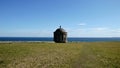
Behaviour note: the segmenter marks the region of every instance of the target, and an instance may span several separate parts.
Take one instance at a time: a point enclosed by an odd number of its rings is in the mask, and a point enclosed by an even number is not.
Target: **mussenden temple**
[[[57,29],[56,30],[54,33],[54,40],[53,38],[54,42],[59,43],[66,43],[67,41],[67,32],[62,28],[61,27],[61,26]]]

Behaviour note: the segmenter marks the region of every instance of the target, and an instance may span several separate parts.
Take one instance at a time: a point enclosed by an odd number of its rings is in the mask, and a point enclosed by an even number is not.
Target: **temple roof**
[[[66,32],[63,28],[62,29],[60,25],[60,29],[59,27],[55,32],[62,32],[62,33]]]

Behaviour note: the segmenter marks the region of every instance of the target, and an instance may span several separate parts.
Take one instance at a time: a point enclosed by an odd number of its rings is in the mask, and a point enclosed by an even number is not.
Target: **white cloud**
[[[85,26],[87,24],[85,23],[80,23],[77,25],[81,26]]]
[[[120,33],[120,29],[115,29],[117,30],[112,30],[113,32]]]
[[[96,27],[98,28],[93,28],[93,30],[101,31],[108,30],[110,28],[102,27]]]

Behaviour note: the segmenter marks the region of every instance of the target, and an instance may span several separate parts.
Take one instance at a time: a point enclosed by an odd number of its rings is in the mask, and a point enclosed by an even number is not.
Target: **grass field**
[[[15,42],[13,43],[0,43],[0,68],[120,68],[120,42],[86,42],[76,43],[78,42],[70,43],[49,43],[31,42]]]

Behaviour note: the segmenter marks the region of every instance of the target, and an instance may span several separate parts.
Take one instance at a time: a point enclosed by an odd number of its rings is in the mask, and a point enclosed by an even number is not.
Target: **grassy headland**
[[[12,42],[10,43],[0,43],[0,68],[120,68],[120,42],[94,42],[88,43],[90,42],[72,43],[48,43],[30,42],[15,42],[17,43]]]

